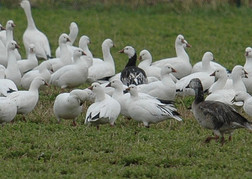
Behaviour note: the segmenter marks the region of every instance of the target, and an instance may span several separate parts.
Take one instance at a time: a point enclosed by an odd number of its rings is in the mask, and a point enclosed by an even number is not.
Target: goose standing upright
[[[59,122],[60,122],[60,119],[73,119],[73,126],[76,126],[76,119],[80,114],[82,111],[83,107],[83,103],[87,100],[89,100],[89,98],[92,94],[92,92],[90,90],[86,89],[84,90],[76,89],[74,90],[73,90],[69,93],[62,93],[57,96],[54,102],[53,110],[54,114]]]
[[[91,89],[95,95],[95,102],[88,107],[86,114],[85,120],[85,124],[91,123],[97,126],[97,129],[99,129],[99,125],[108,123],[112,126],[114,125],[115,121],[120,113],[121,108],[119,102],[108,95],[106,95],[103,88],[97,83],[93,83],[91,87],[88,89]]]
[[[7,67],[5,71],[5,77],[8,79],[12,80],[16,85],[16,86],[20,86],[21,78],[21,74],[19,69],[18,66],[14,50],[19,47],[15,41],[10,41],[9,45],[8,43],[7,46],[7,50],[8,62]]]
[[[245,71],[249,74],[248,75],[247,74],[248,78],[242,78],[243,81],[246,87],[248,93],[252,94],[252,49],[251,47],[247,47],[245,50],[245,55],[246,61],[244,65],[244,67]]]
[[[26,50],[26,54],[28,54],[29,50],[29,46],[30,44],[34,44],[36,48],[36,55],[38,58],[42,58],[46,60],[50,58],[48,57],[51,57],[51,52],[48,39],[45,34],[38,30],[36,26],[32,16],[30,2],[27,0],[22,0],[20,4],[21,6],[24,10],[27,20],[28,25],[23,35],[23,42]]]
[[[136,66],[136,63],[137,57],[135,49],[131,46],[127,46],[118,52],[120,53],[124,53],[128,55],[128,62],[123,70],[122,70],[120,79],[123,83],[123,84],[128,86],[131,84],[139,85],[140,84],[144,84],[148,83],[148,80],[146,74],[144,70]]]
[[[178,35],[175,41],[175,48],[177,57],[163,59],[156,61],[151,64],[154,66],[161,67],[165,65],[167,63],[171,64],[176,70],[176,73],[173,73],[174,76],[179,79],[185,76],[190,74],[192,70],[192,66],[190,62],[190,59],[188,55],[185,50],[185,47],[191,47],[191,45],[185,40],[184,36],[180,34],[181,35]]]
[[[211,141],[212,139],[216,139],[217,140],[220,136],[222,145],[225,143],[224,134],[229,134],[229,140],[231,140],[231,135],[234,130],[240,128],[246,128],[251,131],[252,131],[252,129],[251,122],[249,121],[244,117],[239,114],[235,109],[224,103],[216,101],[205,101],[204,98],[204,94],[202,85],[199,79],[196,78],[191,80],[188,86],[188,87],[193,89],[195,92],[195,99],[192,105],[192,111],[196,120],[198,121],[201,126],[208,129],[213,130],[213,131],[215,135],[214,137],[209,137],[204,141],[207,143]]]
[[[88,73],[88,81],[93,82],[102,79],[110,77],[114,75],[115,75],[115,65],[114,60],[111,54],[110,49],[115,46],[114,45],[113,41],[110,39],[105,39],[103,43],[102,44],[103,62],[102,59],[100,63],[93,63],[93,65],[89,68]]]

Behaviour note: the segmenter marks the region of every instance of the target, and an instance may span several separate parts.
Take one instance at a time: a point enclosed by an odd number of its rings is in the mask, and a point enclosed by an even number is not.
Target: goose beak
[[[67,42],[71,42],[72,41],[68,38],[67,37]]]
[[[21,47],[17,44],[15,44],[15,48],[19,49]]]
[[[49,87],[49,84],[45,81],[44,83],[46,84],[43,84]]]
[[[186,42],[186,47],[189,48],[193,47],[192,46],[191,44],[187,43]]]
[[[81,55],[86,55],[86,54],[83,50]]]
[[[120,53],[124,53],[124,49],[123,49],[118,52]]]
[[[0,31],[1,30],[6,30],[5,27],[1,27]]]
[[[129,87],[125,89],[125,92],[129,92],[130,91],[130,87]]]
[[[178,72],[173,68],[172,68],[172,72]]]
[[[211,75],[210,73],[210,76],[215,76],[215,72],[214,71]]]
[[[106,87],[111,87],[111,82],[107,84]]]
[[[90,90],[93,90],[93,86],[91,86],[87,88]]]
[[[244,69],[245,78],[248,78],[248,71],[247,73]]]
[[[212,61],[216,61],[216,59],[214,57]]]
[[[236,102],[235,97],[231,100],[232,103]]]
[[[142,60],[142,56],[139,56],[138,59],[140,62]]]
[[[13,27],[17,26],[13,23],[10,25]]]
[[[245,56],[248,56],[249,52],[245,52]]]

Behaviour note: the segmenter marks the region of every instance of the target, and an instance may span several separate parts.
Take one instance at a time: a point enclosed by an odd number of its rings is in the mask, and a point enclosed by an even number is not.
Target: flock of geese
[[[14,41],[13,34],[15,23],[10,19],[6,24],[6,28],[0,24],[0,123],[12,122],[17,114],[25,115],[34,109],[39,99],[39,90],[40,86],[49,84],[61,88],[72,88],[72,92],[59,94],[54,101],[53,111],[58,121],[62,119],[73,119],[73,125],[77,125],[75,119],[83,112],[83,102],[92,101],[86,112],[85,123],[96,125],[98,129],[100,124],[109,123],[112,127],[120,114],[126,117],[141,122],[148,128],[151,124],[170,119],[182,120],[173,102],[177,96],[194,95],[195,99],[192,105],[192,111],[196,119],[202,127],[212,130],[215,135],[207,138],[205,142],[220,138],[221,143],[224,144],[224,134],[228,134],[230,139],[233,131],[238,128],[245,128],[252,131],[251,122],[237,112],[243,106],[244,111],[252,117],[252,99],[250,95],[252,91],[252,48],[247,47],[245,51],[246,62],[244,66],[236,65],[230,73],[225,67],[213,61],[215,56],[210,52],[206,52],[203,56],[201,61],[192,66],[186,48],[192,47],[181,34],[176,37],[175,43],[176,57],[163,59],[153,62],[151,54],[148,50],[142,50],[139,55],[140,63],[136,66],[137,55],[135,49],[131,46],[125,47],[118,52],[128,55],[128,61],[121,73],[115,74],[115,64],[110,50],[114,45],[112,39],[105,39],[102,46],[103,59],[94,58],[88,47],[90,40],[85,34],[79,39],[79,47],[73,46],[78,33],[78,26],[73,21],[70,25],[70,34],[61,34],[58,41],[59,45],[55,53],[56,57],[52,57],[48,40],[45,34],[38,30],[32,17],[30,2],[26,0],[22,0],[20,4],[24,10],[28,24],[23,36],[23,41],[28,59],[22,59],[18,51],[19,45]],[[93,84],[88,89],[75,89],[79,86],[88,82]],[[38,64],[38,58],[45,59],[42,63]],[[203,98],[207,94],[206,100]]]

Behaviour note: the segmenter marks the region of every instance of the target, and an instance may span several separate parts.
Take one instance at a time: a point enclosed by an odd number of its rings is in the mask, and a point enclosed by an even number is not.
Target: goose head
[[[147,50],[142,50],[139,55],[139,60],[142,61],[150,59],[152,60],[152,57],[149,51]]]
[[[251,58],[252,56],[252,48],[251,47],[247,47],[245,50],[245,57]]]
[[[75,33],[73,34],[78,34],[78,26],[75,22],[71,22],[69,27],[70,33],[70,34]]]
[[[209,62],[213,60],[214,60],[213,53],[211,52],[205,52],[202,58],[202,62]]]
[[[202,89],[203,92],[203,89],[202,84],[199,78],[195,78],[191,80],[186,88],[190,88],[194,90],[201,89]]]
[[[20,5],[23,9],[30,8],[30,2],[27,0],[22,0],[20,4]]]
[[[77,59],[81,57],[82,55],[86,55],[82,49],[80,48],[78,48],[74,50],[73,55],[73,59]]]
[[[0,31],[5,30],[6,30],[2,25],[1,23],[0,25]]]
[[[102,87],[99,83],[95,82],[93,83],[92,84],[88,89],[93,91],[95,94],[99,94],[105,91],[103,89]]]
[[[114,47],[114,44],[112,40],[110,39],[105,39],[102,44],[102,49],[106,48],[106,47],[110,48]]]
[[[13,30],[13,28],[17,25],[15,25],[13,20],[9,20],[8,22],[7,20],[6,26],[6,30]]]
[[[31,54],[35,54],[36,53],[35,49],[35,45],[34,44],[30,44],[29,47],[29,51]]]
[[[91,42],[88,36],[84,35],[82,36],[81,37],[79,41],[79,47],[83,49],[84,49],[84,46],[86,46],[91,43]]]
[[[175,42],[175,46],[180,45],[178,46],[189,47],[190,49],[191,46],[185,39],[183,35],[179,34],[176,39]]]
[[[248,74],[245,70],[244,67],[240,65],[236,65],[233,69],[231,75],[232,79],[235,79],[239,77],[247,77],[247,73]]]
[[[227,71],[225,69],[221,68],[217,68],[210,76],[214,76],[218,79],[225,77],[227,78]]]
[[[123,53],[127,54],[129,58],[133,57],[134,56],[136,52],[134,48],[131,46],[128,46],[124,47],[121,51],[120,49],[119,53]]]
[[[120,88],[124,87],[123,86],[123,83],[121,81],[116,79],[117,80],[112,80],[106,87]]]
[[[39,87],[43,85],[47,85],[48,87],[48,84],[45,80],[45,79],[39,76],[34,79],[33,80],[30,86],[30,89],[39,89]]]
[[[69,36],[65,33],[64,33],[60,35],[59,40],[59,45],[62,44],[67,44],[65,43],[70,42]]]
[[[129,85],[129,87],[125,90],[129,91],[130,95],[133,96],[138,96],[138,93],[137,86],[133,84]]]
[[[9,50],[13,50],[17,48],[18,50],[20,48],[18,44],[17,45],[16,41],[13,40],[9,42],[7,46],[8,51]]]
[[[173,73],[171,72],[176,72],[176,70],[171,66],[173,65],[167,64],[161,68],[161,74],[162,76],[166,74]]]

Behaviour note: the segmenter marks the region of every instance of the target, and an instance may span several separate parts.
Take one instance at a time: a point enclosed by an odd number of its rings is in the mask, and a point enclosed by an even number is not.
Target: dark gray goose
[[[131,46],[127,46],[120,50],[119,53],[123,53],[127,54],[129,58],[128,62],[125,67],[121,73],[121,75],[120,79],[123,83],[123,84],[128,86],[131,84],[137,85],[141,84],[145,84],[148,83],[147,77],[145,71],[142,69],[136,66],[136,63],[137,57],[135,49]]]
[[[235,109],[224,103],[216,101],[205,101],[204,99],[204,95],[202,86],[201,81],[197,78],[195,78],[190,81],[188,87],[193,89],[195,92],[195,99],[192,105],[192,110],[194,115],[196,119],[202,127],[212,130],[213,130],[215,136],[211,136],[206,139],[205,142],[207,143],[211,141],[213,139],[217,140],[220,136],[221,137],[221,141],[222,145],[225,143],[224,134],[229,134],[229,140],[231,140],[231,135],[234,130],[240,128],[246,128],[251,131],[252,131],[252,129],[251,122],[249,121],[244,117],[239,114]]]

